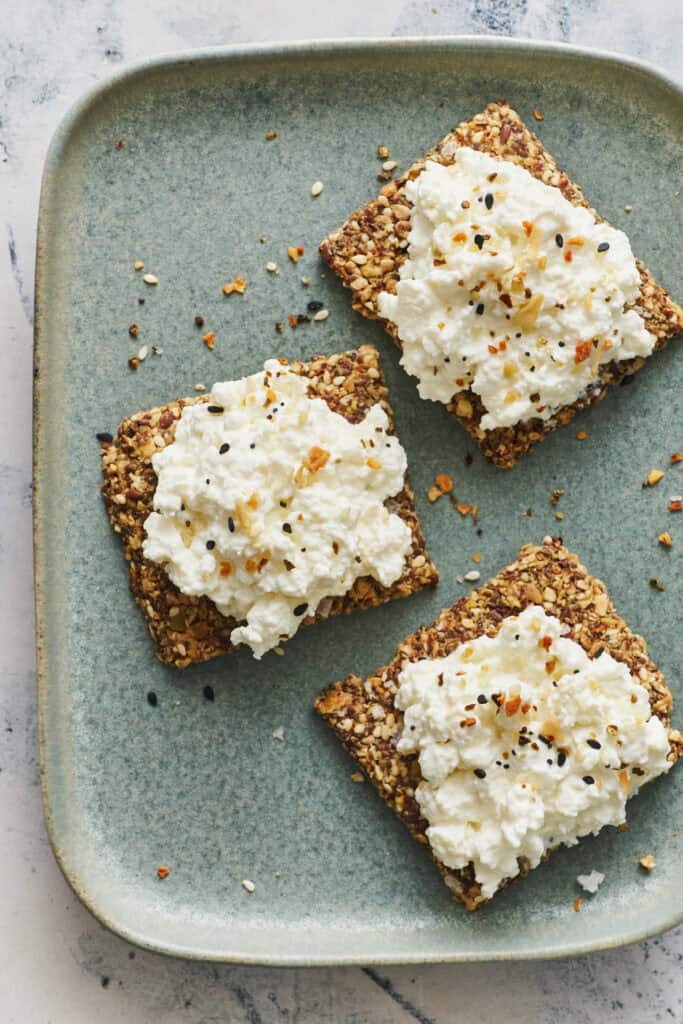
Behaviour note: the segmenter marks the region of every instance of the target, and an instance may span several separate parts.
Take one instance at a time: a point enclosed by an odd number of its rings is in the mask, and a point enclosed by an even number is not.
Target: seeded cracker
[[[131,591],[142,611],[160,660],[179,669],[234,650],[229,637],[237,623],[223,616],[209,599],[189,597],[177,590],[161,567],[143,557],[144,523],[151,510],[157,479],[151,464],[151,456],[173,440],[176,422],[186,405],[208,401],[208,395],[174,401],[165,406],[137,413],[122,423],[113,442],[102,442],[102,458],[105,479],[101,489],[113,529],[121,536],[129,566]],[[374,347],[364,345],[356,351],[314,358],[308,363],[294,363],[291,368],[309,380],[309,396],[323,398],[331,408],[353,422],[359,422],[374,404],[380,401],[392,424],[393,416]],[[308,624],[335,615],[375,606],[437,584],[438,572],[428,557],[413,501],[413,493],[407,480],[404,489],[386,504],[408,524],[414,537],[404,574],[388,588],[369,576],[358,579],[347,595],[326,599],[318,613],[303,620]]]
[[[525,607],[536,603],[571,627],[571,635],[592,657],[601,646],[626,666],[648,692],[652,710],[668,728],[672,697],[659,670],[648,657],[644,639],[632,633],[614,609],[603,583],[589,575],[578,559],[557,541],[547,538],[541,546],[527,545],[521,549],[518,559],[478,589],[461,598],[452,608],[444,610],[434,623],[415,632],[400,644],[392,661],[365,680],[352,675],[328,688],[315,702],[315,708],[335,732],[349,754],[364,771],[385,802],[399,815],[415,839],[428,847],[427,828],[414,795],[421,778],[418,755],[400,755],[395,747],[402,728],[403,714],[393,706],[398,676],[405,661],[445,657],[463,642],[485,634],[495,635],[503,618],[521,612]],[[472,911],[485,902],[471,865],[458,871],[447,867],[432,853],[437,866],[453,896]],[[683,735],[669,728],[672,762],[683,752]],[[520,878],[528,874],[529,864],[520,858]],[[510,883],[506,879],[498,891]]]
[[[395,325],[379,316],[377,304],[380,292],[393,289],[407,254],[407,239],[410,229],[411,205],[405,194],[405,182],[418,176],[428,159],[445,164],[451,163],[458,146],[466,146],[518,164],[540,180],[559,189],[569,202],[589,208],[599,222],[599,216],[590,207],[579,188],[560,169],[540,141],[505,102],[491,104],[471,121],[462,123],[402,175],[382,188],[379,197],[353,213],[347,222],[321,243],[320,252],[327,263],[351,291],[353,308],[367,318],[380,320],[400,349],[400,344]],[[508,468],[548,433],[571,420],[578,410],[602,400],[609,386],[621,383],[644,365],[644,358],[638,358],[601,364],[595,384],[601,385],[592,394],[566,406],[548,420],[533,419],[508,427],[485,431],[478,426],[485,411],[478,395],[466,388],[455,395],[448,407],[480,446],[484,454],[499,467]],[[683,329],[683,312],[654,280],[643,264],[637,261],[641,277],[640,301],[637,310],[647,323],[647,329],[657,337],[656,351]]]

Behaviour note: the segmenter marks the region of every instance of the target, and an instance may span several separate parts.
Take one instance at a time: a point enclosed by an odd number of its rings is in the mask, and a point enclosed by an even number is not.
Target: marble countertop
[[[420,0],[370,5],[360,0],[283,3],[276,0],[254,0],[250,5],[208,0],[91,0],[87,4],[58,0],[27,0],[4,5],[0,35],[0,206],[5,237],[0,266],[0,385],[2,417],[0,444],[0,1019],[6,1024],[104,1024],[151,1022],[194,1024],[229,1021],[238,1024],[383,1024],[414,1020],[421,1024],[550,1022],[648,1024],[658,1021],[683,1021],[683,928],[639,945],[567,961],[370,969],[281,970],[217,966],[171,960],[133,949],[99,925],[71,894],[52,857],[42,821],[38,765],[31,559],[31,389],[33,273],[36,217],[42,164],[50,136],[64,112],[83,91],[131,61],[166,51],[237,42],[353,36],[429,35],[466,33],[526,36],[609,48],[647,59],[672,75],[682,76],[683,6],[675,0]]]

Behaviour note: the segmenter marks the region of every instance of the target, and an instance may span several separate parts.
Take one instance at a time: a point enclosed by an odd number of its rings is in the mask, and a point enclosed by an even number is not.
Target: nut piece
[[[645,482],[645,486],[652,487],[657,485],[661,480],[664,476],[664,472],[661,470],[656,468],[651,470],[647,477]]]
[[[651,854],[649,854],[644,856],[639,859],[639,864],[643,869],[649,873],[653,870],[656,864],[655,857]]]

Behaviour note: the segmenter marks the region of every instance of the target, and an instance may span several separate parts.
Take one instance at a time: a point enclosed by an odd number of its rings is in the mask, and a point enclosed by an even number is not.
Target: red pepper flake
[[[229,562],[221,562],[220,564],[219,575],[225,578],[230,576],[232,572],[232,564]]]
[[[366,459],[366,465],[370,468],[376,470],[381,468],[381,463],[376,459],[372,457]]]
[[[679,452],[674,452],[670,458],[671,464],[677,464],[683,461],[683,453]]]
[[[467,237],[466,233],[462,232],[456,232],[452,237],[452,241],[456,243],[462,243],[466,241]]]
[[[553,641],[552,637],[548,636],[544,636],[539,642],[539,646],[543,647],[546,651],[552,646]]]
[[[275,324],[275,328],[277,333],[282,334],[284,331],[284,325],[282,321],[276,321]]]
[[[573,255],[571,251],[565,251],[564,256],[564,261],[570,263],[573,259]]]
[[[157,868],[156,873],[157,877],[162,880],[168,877],[170,873],[170,867],[163,865]]]
[[[131,357],[128,361],[129,367],[133,370],[137,370],[139,366],[139,361],[137,357]]]
[[[490,344],[489,343],[488,348],[489,353],[494,354],[498,354],[498,348],[495,346]]]
[[[216,336],[214,331],[210,331],[203,335],[203,340],[205,344],[209,350],[213,350],[215,346],[215,340]]]
[[[502,340],[499,344],[498,348],[501,352],[506,350],[507,346],[506,340]]]
[[[591,356],[593,349],[592,340],[585,340],[576,345],[574,359],[575,364],[579,364],[587,359]]]
[[[531,708],[531,704],[528,702],[526,702],[521,706],[521,710],[523,714],[527,714]]]
[[[460,722],[461,726],[470,728],[476,725],[478,720],[473,716],[469,716]]]
[[[289,324],[292,329],[296,328],[297,324],[297,316],[295,315],[289,315],[287,319]]]
[[[505,701],[504,708],[506,717],[511,717],[516,714],[520,707],[521,703],[521,696],[518,695]]]
[[[668,511],[673,512],[680,512],[683,507],[683,502],[679,499],[671,499],[668,506]]]
[[[534,227],[534,223],[527,220],[523,220],[522,225],[524,232],[527,237],[530,237],[533,231]]]
[[[468,515],[471,510],[471,506],[466,503],[460,503],[455,506],[460,515],[464,517]]]

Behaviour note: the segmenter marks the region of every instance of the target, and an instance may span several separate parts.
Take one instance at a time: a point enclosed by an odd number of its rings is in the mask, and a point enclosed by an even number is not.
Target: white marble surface
[[[144,1022],[204,1024],[227,1021],[237,1024],[386,1024],[405,1021],[490,1024],[627,1022],[683,1021],[683,929],[642,945],[565,962],[382,969],[273,970],[218,967],[174,961],[134,950],[101,927],[72,895],[53,861],[42,823],[37,758],[31,559],[31,327],[35,225],[41,167],[51,133],[68,106],[82,91],[130,61],[169,50],[235,42],[324,37],[469,33],[522,35],[612,48],[645,58],[674,75],[683,76],[680,48],[683,27],[681,0],[432,0],[399,0],[371,5],[364,0],[289,0],[253,0],[247,5],[228,0],[22,0],[0,3],[0,229],[5,235],[0,262],[0,768],[0,1021],[4,1024],[138,1024]]]

